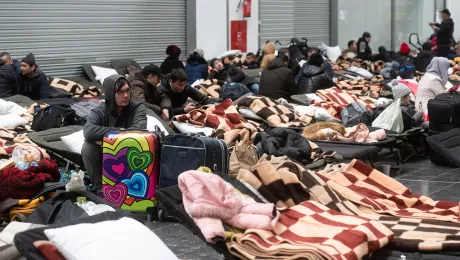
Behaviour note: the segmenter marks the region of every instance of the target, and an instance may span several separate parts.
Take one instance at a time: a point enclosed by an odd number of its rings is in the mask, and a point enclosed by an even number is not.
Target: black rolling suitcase
[[[429,121],[429,127],[430,135],[433,135],[441,133],[446,132],[454,128],[460,128],[460,94],[456,93],[444,93],[436,96],[435,99],[429,100],[428,105]]]
[[[189,170],[196,170],[202,166],[206,166],[214,172],[228,173],[229,169],[229,152],[226,143],[222,140],[207,137],[194,134],[178,134],[166,137],[163,142],[161,161],[160,168],[159,188],[164,188],[177,185],[178,176],[182,173]]]
[[[453,167],[460,167],[460,155],[458,152],[460,149],[460,129],[456,128],[444,133],[439,134],[427,137],[427,139],[430,149],[430,159],[433,163],[446,166]]]

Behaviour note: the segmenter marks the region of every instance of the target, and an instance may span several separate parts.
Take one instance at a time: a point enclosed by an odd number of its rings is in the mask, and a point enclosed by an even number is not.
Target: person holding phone
[[[166,77],[163,81],[160,87],[160,91],[165,94],[170,98],[172,105],[172,111],[173,115],[179,115],[187,113],[197,108],[196,104],[190,103],[185,105],[189,98],[201,105],[205,105],[217,102],[213,99],[208,97],[200,92],[196,89],[191,86],[187,83],[187,76],[186,72],[182,69],[174,69],[169,76]]]

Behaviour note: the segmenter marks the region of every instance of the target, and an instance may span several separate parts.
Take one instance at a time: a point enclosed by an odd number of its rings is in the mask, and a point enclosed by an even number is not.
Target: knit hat
[[[172,56],[179,57],[181,53],[181,50],[178,46],[174,45],[169,45],[166,50],[166,54],[170,56]]]
[[[363,38],[365,38],[369,37],[370,39],[371,35],[369,32],[364,32],[363,34]]]
[[[31,53],[28,54],[28,55],[21,60],[21,62],[23,62],[29,65],[29,66],[33,66],[37,64],[36,63],[34,55]]]
[[[398,84],[392,88],[393,95],[394,99],[397,99],[402,98],[411,93],[411,91],[409,87],[402,83],[400,83]]]
[[[199,56],[202,57],[204,57],[204,51],[202,49],[198,49],[198,48],[194,50],[192,54],[195,53]]]
[[[407,43],[403,42],[400,47],[400,53],[402,54],[406,54],[410,53],[411,50],[409,45]]]
[[[212,68],[214,68],[214,63],[220,59],[216,58],[213,58],[210,62],[209,66]]]

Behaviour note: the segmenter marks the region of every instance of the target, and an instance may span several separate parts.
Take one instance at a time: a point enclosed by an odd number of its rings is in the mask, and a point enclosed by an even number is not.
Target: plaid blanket
[[[284,105],[278,102],[267,97],[257,96],[249,96],[242,99],[239,103],[239,108],[248,108],[256,114],[268,122],[271,126],[275,127],[294,128],[299,128],[304,127],[308,125],[314,121],[314,113],[310,115],[301,115],[295,112]]]
[[[273,231],[268,231],[249,229],[243,234],[235,234],[227,245],[231,253],[243,259],[340,259],[356,260],[385,246],[393,236],[392,232],[382,224],[375,221],[360,217],[347,215],[328,208],[314,201],[306,201],[282,213],[280,218]]]
[[[373,98],[367,97],[361,96],[363,97],[359,97],[355,95],[347,93],[347,92],[335,87],[332,88],[319,90],[315,93],[324,100],[328,102],[332,102],[338,104],[343,107],[345,107],[350,104],[356,102],[358,102],[362,104],[367,108],[372,111],[375,107],[375,101]]]
[[[205,81],[201,84],[195,86],[194,88],[198,90],[203,94],[212,98],[214,98],[216,99],[220,97],[221,85],[219,85],[217,80],[209,80]]]
[[[57,88],[62,89],[69,93],[74,97],[90,98],[93,97],[101,96],[101,91],[95,86],[90,86],[89,88],[85,88],[81,85],[75,82],[69,80],[58,78],[51,78],[49,82],[50,86]]]
[[[362,210],[370,213],[387,214],[394,216],[448,221],[460,223],[459,216],[459,204],[454,202],[442,201],[437,202],[427,197],[412,194],[410,190],[392,178],[376,170],[364,163],[357,160],[353,160],[346,171],[337,171],[323,175],[328,178],[327,184],[346,198],[355,203],[361,206]]]
[[[337,85],[339,89],[348,93],[349,94],[359,96],[368,96],[372,98],[379,98],[379,94],[382,89],[382,86],[375,84],[369,85],[371,84],[357,84],[359,83],[351,80],[344,80],[338,82]]]
[[[204,106],[199,109],[196,109],[186,114],[176,116],[172,119],[180,122],[184,122],[199,127],[209,127],[215,130],[215,136],[224,139],[228,144],[236,140],[238,136],[245,136],[239,140],[249,140],[254,134],[263,130],[260,126],[260,124],[245,120],[238,112],[236,108],[230,99],[226,99],[221,104]]]

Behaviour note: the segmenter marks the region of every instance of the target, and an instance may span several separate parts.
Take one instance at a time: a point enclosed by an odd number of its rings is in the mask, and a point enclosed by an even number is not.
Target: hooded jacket
[[[100,104],[97,108],[93,109],[91,113],[88,117],[85,125],[83,131],[84,136],[86,141],[93,142],[98,141],[102,141],[106,134],[111,131],[121,131],[122,129],[131,130],[141,130],[146,129],[147,125],[146,110],[144,104],[132,100],[120,113],[116,113],[115,88],[116,82],[124,77],[120,75],[112,75],[104,80],[103,88],[105,95],[105,102]]]
[[[426,72],[426,70],[428,66],[431,62],[434,57],[434,55],[431,50],[423,50],[414,60],[414,64],[416,68],[416,70],[422,72]]]
[[[166,77],[159,88],[160,91],[165,94],[170,98],[172,105],[172,109],[173,115],[178,115],[185,114],[184,106],[188,98],[190,98],[201,105],[206,105],[214,102],[214,100],[201,93],[201,92],[194,88],[189,85],[184,89],[184,91],[179,93],[172,89],[170,82],[170,77]]]
[[[379,52],[379,54],[375,55],[373,60],[376,61],[380,61],[380,60],[386,63],[392,61],[391,57],[387,50],[384,46],[380,46],[378,50]]]
[[[52,88],[49,84],[46,75],[42,72],[40,67],[36,66],[35,70],[30,77],[21,74],[18,79],[19,83],[18,88],[20,94],[28,97],[34,100],[38,100],[47,99],[51,97]]]
[[[17,85],[18,85],[15,72],[12,66],[8,64],[4,64],[1,60],[0,63],[0,98],[4,98],[9,97],[16,94],[17,90]]]
[[[370,47],[368,42],[363,38],[360,38],[357,43],[358,58],[362,59],[363,60],[370,60],[372,57],[372,51]]]
[[[317,90],[322,89],[326,89],[335,86],[334,82],[332,81],[322,69],[316,66],[312,65],[305,64],[302,68],[300,74],[297,84],[297,94],[303,94],[316,93]]]
[[[131,95],[131,99],[142,103],[149,109],[155,112],[156,114],[161,116],[163,108],[164,109],[172,110],[171,101],[167,95],[159,91],[157,87],[153,86],[148,82],[146,80],[142,73],[137,73],[134,75],[129,77],[128,80],[130,83],[132,90]]]
[[[188,84],[192,84],[196,81],[201,79],[205,79],[207,78],[209,74],[207,61],[202,57],[195,55],[191,55],[188,59],[185,68],[185,70],[187,74],[187,80]]]
[[[167,75],[171,73],[173,69],[180,69],[178,68],[184,69],[184,64],[180,61],[178,57],[168,56],[161,65],[160,69],[162,74]]]
[[[296,90],[295,75],[293,71],[287,67],[287,66],[280,58],[276,58],[271,62],[269,63],[267,69],[263,70],[260,80],[260,85],[259,94],[268,97],[272,99],[280,99],[278,98],[290,99],[290,96],[296,94]]]

